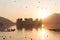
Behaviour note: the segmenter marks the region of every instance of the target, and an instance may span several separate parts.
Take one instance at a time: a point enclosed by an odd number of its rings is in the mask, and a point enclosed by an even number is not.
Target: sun
[[[49,16],[49,10],[45,9],[40,9],[37,14],[37,17],[43,19]]]

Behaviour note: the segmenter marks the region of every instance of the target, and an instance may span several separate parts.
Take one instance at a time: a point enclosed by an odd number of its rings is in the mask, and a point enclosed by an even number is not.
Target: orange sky
[[[0,16],[7,18],[13,21],[16,21],[17,18],[38,18],[36,17],[40,14],[37,13],[41,10],[39,9],[45,9],[49,10],[49,13],[48,14],[56,13],[60,13],[60,0],[0,0]],[[38,15],[37,16],[37,14],[38,14]]]

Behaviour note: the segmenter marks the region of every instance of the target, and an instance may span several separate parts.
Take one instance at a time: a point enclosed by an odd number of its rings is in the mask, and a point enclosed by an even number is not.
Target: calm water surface
[[[12,32],[0,32],[0,40],[60,40],[60,32],[49,31],[47,28],[46,30],[43,26],[42,30],[38,29],[37,32],[34,28],[32,31],[26,31],[23,29],[22,31],[18,31],[16,28],[16,31]],[[4,38],[6,39],[3,39]]]

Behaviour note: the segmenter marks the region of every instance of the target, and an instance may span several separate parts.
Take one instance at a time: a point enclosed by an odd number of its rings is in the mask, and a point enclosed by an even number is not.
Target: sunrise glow
[[[49,10],[45,9],[40,9],[37,14],[37,17],[43,19],[49,16]]]

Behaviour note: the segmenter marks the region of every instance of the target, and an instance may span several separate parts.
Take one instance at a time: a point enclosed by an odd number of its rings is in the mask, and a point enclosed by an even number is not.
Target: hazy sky
[[[40,9],[46,9],[50,11],[50,13],[48,14],[55,13],[60,13],[60,0],[0,0],[0,16],[7,18],[14,21],[18,18],[36,18],[37,14]]]

